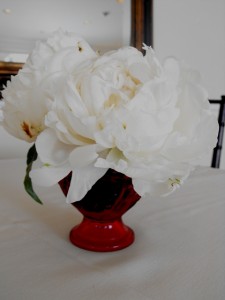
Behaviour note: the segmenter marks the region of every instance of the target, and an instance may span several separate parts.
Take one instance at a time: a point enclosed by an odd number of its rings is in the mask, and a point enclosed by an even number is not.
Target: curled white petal
[[[70,186],[69,191],[67,197],[67,203],[73,203],[73,202],[81,200],[97,181],[106,173],[107,169],[99,168],[95,168],[95,167],[91,165],[87,166],[88,167],[74,169],[73,172]]]
[[[51,165],[55,166],[64,164],[68,159],[70,152],[72,151],[72,147],[59,141],[57,137],[52,129],[49,128],[45,130],[38,136],[36,143],[36,147],[40,160],[45,164]]]

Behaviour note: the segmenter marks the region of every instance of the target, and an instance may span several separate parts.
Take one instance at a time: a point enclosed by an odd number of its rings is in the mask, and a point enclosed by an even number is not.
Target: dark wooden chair
[[[219,105],[219,109],[218,120],[219,126],[218,139],[217,144],[213,151],[212,161],[211,163],[211,167],[215,168],[219,168],[221,159],[223,142],[224,131],[225,119],[225,95],[223,95],[220,100],[209,100],[210,103],[214,105],[214,104]]]

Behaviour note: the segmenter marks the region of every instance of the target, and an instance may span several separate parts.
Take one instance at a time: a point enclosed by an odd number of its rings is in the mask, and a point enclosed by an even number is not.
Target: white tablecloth
[[[185,183],[182,188],[166,198],[141,199],[124,217],[125,223],[132,227],[136,234],[136,239],[133,245],[123,250],[109,253],[96,253],[80,249],[72,245],[68,239],[69,230],[81,220],[81,215],[71,205],[67,204],[58,186],[49,189],[35,188],[44,203],[43,207],[35,203],[25,192],[23,188],[23,178],[25,167],[25,161],[17,160],[0,160],[0,300],[91,300],[113,300],[117,299],[126,300],[225,300],[225,171],[207,168],[198,168]]]

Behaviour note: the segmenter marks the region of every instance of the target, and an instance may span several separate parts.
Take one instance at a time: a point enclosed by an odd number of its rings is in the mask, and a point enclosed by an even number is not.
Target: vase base
[[[124,224],[121,219],[114,221],[97,222],[97,221],[85,218],[84,218],[82,222],[78,225],[73,228],[70,233],[70,239],[71,243],[80,248],[85,249],[90,251],[101,252],[108,252],[120,250],[129,246],[134,242],[134,234],[133,230]]]

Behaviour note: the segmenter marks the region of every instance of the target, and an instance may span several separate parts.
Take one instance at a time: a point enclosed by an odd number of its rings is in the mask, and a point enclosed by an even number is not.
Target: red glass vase
[[[133,230],[123,223],[122,215],[128,211],[140,198],[133,188],[132,181],[131,179],[123,174],[111,169],[109,169],[103,177],[99,179],[91,189],[87,193],[82,200],[72,203],[72,205],[78,209],[83,216],[82,222],[74,227],[70,233],[70,240],[74,245],[87,250],[103,252],[114,251],[122,249],[132,244],[134,240],[134,234]],[[59,184],[64,194],[67,195],[72,174],[70,174],[60,181]]]

